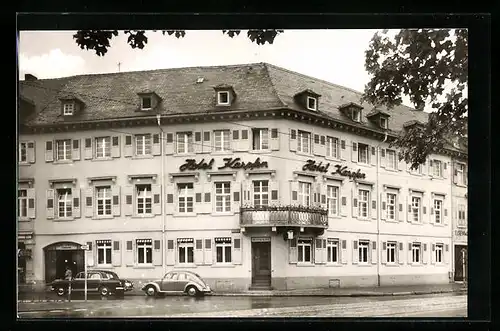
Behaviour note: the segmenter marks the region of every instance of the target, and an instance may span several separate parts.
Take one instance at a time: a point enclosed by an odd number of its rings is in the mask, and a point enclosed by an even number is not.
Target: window
[[[419,223],[420,221],[420,212],[421,198],[419,197],[414,196],[410,199],[412,199],[411,208],[412,218],[413,222],[415,222]]]
[[[310,153],[310,141],[311,133],[299,130],[298,129],[297,146],[297,151],[305,153]]]
[[[65,103],[63,106],[63,115],[73,115],[74,109],[74,103]]]
[[[254,206],[257,207],[261,207],[268,206],[269,200],[269,182],[266,180],[262,180],[258,181],[253,181],[254,201]]]
[[[136,155],[139,156],[147,155],[151,155],[151,134],[137,134],[139,135],[135,135]]]
[[[435,259],[436,263],[442,263],[443,261],[443,244],[436,244],[435,247]]]
[[[464,185],[465,185],[466,181],[465,172],[465,165],[460,163],[456,163],[456,176],[457,184]]]
[[[95,157],[98,158],[107,158],[111,157],[111,137],[100,137],[95,139],[95,147],[96,145],[95,153]]]
[[[179,132],[181,133],[177,133],[177,153],[181,154],[186,153],[193,153],[193,137],[191,132]]]
[[[368,164],[369,162],[369,146],[365,144],[359,143],[358,144],[358,162],[361,163]]]
[[[179,183],[178,186],[178,212],[181,213],[189,213],[193,212],[193,204],[194,196],[193,183]]]
[[[110,265],[111,263],[112,250],[111,245],[111,240],[106,240],[104,241],[97,241],[96,245],[97,247],[97,264],[100,265]]]
[[[152,198],[151,185],[149,184],[139,184],[137,185],[136,185],[137,207],[137,214],[143,215],[146,214],[151,214],[152,212]]]
[[[215,151],[229,151],[230,149],[230,130],[217,130],[215,131],[214,132],[214,145]]]
[[[298,239],[297,247],[298,251],[298,262],[312,262],[312,239]]]
[[[331,137],[327,137],[326,142],[326,156],[334,158],[338,158],[339,152],[338,153],[339,143],[338,145],[339,141],[338,138]]]
[[[327,206],[329,213],[329,215],[334,216],[338,215],[338,205],[339,207],[338,200],[338,196],[339,188],[336,186],[327,185]]]
[[[358,204],[359,212],[359,217],[362,218],[368,218],[369,204],[369,191],[360,189],[359,192],[359,200]]]
[[[392,193],[387,193],[387,219],[390,220],[396,220],[396,203],[397,199],[396,198],[396,194]]]
[[[230,263],[232,262],[231,255],[231,240],[230,239],[228,240],[219,241],[217,239],[215,243],[216,253],[216,262],[219,263]]]
[[[381,117],[380,120],[380,124],[381,128],[387,129],[387,125],[388,121],[387,118],[383,117]]]
[[[352,112],[352,117],[353,121],[360,122],[361,120],[361,111],[356,109],[353,109]]]
[[[303,206],[310,206],[311,202],[310,200],[311,196],[311,183],[303,182],[299,182],[299,193],[298,191],[299,204]]]
[[[317,110],[317,102],[316,98],[310,97],[308,95],[307,100],[307,108],[310,110]]]
[[[396,169],[397,167],[396,151],[388,149],[386,151],[386,167],[390,169]]]
[[[465,205],[463,204],[459,204],[458,207],[458,225],[461,226],[466,226],[466,216]]]
[[[99,186],[101,187],[96,187],[97,196],[96,197],[97,201],[96,205],[97,211],[97,215],[99,216],[112,215],[112,196],[111,187],[109,186]]]
[[[434,199],[434,220],[436,224],[441,224],[442,222],[442,205],[443,201],[439,199]]]
[[[27,217],[28,203],[27,190],[25,189],[22,189],[18,190],[18,205],[19,203],[18,210],[18,215],[19,217],[23,218]]]
[[[152,105],[152,98],[149,96],[146,96],[142,97],[142,109],[144,110],[151,109]]]
[[[421,244],[419,243],[412,243],[411,247],[412,253],[412,263],[421,263]]]
[[[56,155],[57,160],[62,161],[71,160],[71,142],[70,138],[65,140],[58,140],[56,141],[57,149],[57,157]]]
[[[57,189],[58,205],[58,217],[61,218],[68,218],[72,216],[72,197],[71,192],[72,194],[71,188],[67,188],[69,189]]]
[[[422,174],[422,166],[420,163],[416,169],[410,168],[410,172],[414,174]]]
[[[358,245],[359,263],[368,263],[368,256],[369,242],[367,241],[359,241]]]
[[[327,262],[330,263],[339,263],[339,241],[336,239],[328,239],[327,244]]]
[[[396,263],[396,243],[394,242],[388,242],[387,245],[386,251],[387,259],[387,263]]]
[[[216,212],[230,212],[231,208],[230,182],[216,182],[215,185],[216,193],[215,191],[216,201],[215,199],[216,205]]]
[[[181,264],[194,263],[194,244],[192,239],[188,242],[179,242],[178,245],[178,251],[179,257],[178,262]]]
[[[19,147],[19,162],[26,163],[27,161],[27,147],[28,143],[26,142],[20,142]]]
[[[442,177],[442,165],[441,161],[437,160],[433,160],[432,169],[432,175],[436,177]]]
[[[253,137],[253,150],[265,150],[269,148],[269,130],[267,129],[252,129]]]
[[[218,104],[221,105],[229,105],[229,92],[225,91],[221,91],[219,92],[218,93]]]
[[[140,239],[138,240],[137,241],[137,260],[138,264],[152,264],[152,240],[148,239]]]

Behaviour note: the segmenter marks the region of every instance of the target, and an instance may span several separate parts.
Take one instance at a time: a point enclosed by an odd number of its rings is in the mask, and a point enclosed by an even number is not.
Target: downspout
[[[165,232],[166,224],[165,201],[165,185],[164,172],[165,164],[164,139],[164,132],[161,126],[161,115],[157,113],[156,117],[158,126],[160,130],[160,138],[161,146],[160,150],[161,154],[161,196],[160,200],[162,204],[162,215],[161,213],[162,219],[162,254],[163,276],[166,272],[166,243]]]
[[[379,201],[379,206],[377,216],[377,247],[378,245],[380,251],[382,251],[381,247],[380,246],[380,230],[381,212],[382,208],[381,204],[382,202],[380,198],[379,187],[379,182],[380,160],[380,146],[384,143],[386,142],[388,137],[387,132],[385,132],[385,135],[383,140],[377,147],[377,152],[376,157],[377,155],[376,166],[376,190],[377,198]],[[380,288],[381,283],[380,282],[380,266],[381,262],[379,257],[379,259],[377,259],[377,283]]]

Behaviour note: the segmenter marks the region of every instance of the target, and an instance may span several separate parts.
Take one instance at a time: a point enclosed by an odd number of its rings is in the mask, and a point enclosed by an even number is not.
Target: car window
[[[79,272],[76,276],[75,278],[80,279],[80,278],[84,278],[84,272]]]
[[[167,273],[164,277],[164,279],[168,279],[167,280],[172,278],[175,273],[169,272],[171,273]]]
[[[189,274],[187,274],[188,279],[192,281],[198,281],[198,279],[195,275]]]
[[[178,276],[178,280],[187,280],[187,275],[184,273],[179,273]]]
[[[96,273],[93,273],[89,274],[88,278],[91,279],[101,279],[101,278],[100,274]]]

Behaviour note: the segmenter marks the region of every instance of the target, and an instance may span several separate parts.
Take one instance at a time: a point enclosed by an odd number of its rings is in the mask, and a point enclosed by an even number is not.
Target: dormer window
[[[384,129],[387,129],[388,127],[388,119],[384,117],[380,117],[380,127]]]
[[[67,102],[63,104],[63,115],[66,116],[70,116],[74,114],[75,105],[74,102]]]
[[[66,95],[59,98],[59,99],[61,103],[61,113],[63,117],[66,117],[71,118],[71,117],[76,115],[83,110],[84,106],[85,106],[84,102],[80,99],[74,96],[68,95]]]
[[[361,111],[357,109],[352,109],[352,117],[353,121],[357,122],[361,122]]]
[[[355,103],[351,102],[348,103],[340,106],[339,105],[339,110],[346,116],[355,122],[361,122],[362,115],[362,111],[363,107]]]
[[[136,110],[139,111],[149,111],[158,107],[161,102],[162,99],[155,92],[150,90],[147,90],[142,92],[138,93],[139,99],[140,97],[139,104]]]
[[[147,110],[151,109],[152,105],[152,101],[151,96],[143,96],[142,99],[142,110]]]
[[[317,99],[313,97],[308,96],[307,99],[307,108],[310,110],[316,111],[317,109]]]
[[[218,105],[229,105],[229,92],[227,91],[219,91],[217,94]]]
[[[236,99],[236,94],[232,86],[227,84],[220,84],[214,87],[215,92],[215,102],[216,106],[229,106],[233,105]]]

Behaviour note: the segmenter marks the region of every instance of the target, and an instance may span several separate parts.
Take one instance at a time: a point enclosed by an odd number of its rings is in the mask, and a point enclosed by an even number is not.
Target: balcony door
[[[266,241],[264,242],[252,242],[252,287],[269,287],[271,284],[271,241]]]

